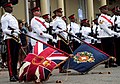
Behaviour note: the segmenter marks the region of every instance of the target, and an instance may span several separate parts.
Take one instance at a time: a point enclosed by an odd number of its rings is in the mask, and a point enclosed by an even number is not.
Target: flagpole
[[[68,35],[72,35],[70,36],[74,37],[84,43],[89,44],[87,43],[86,42],[82,40],[78,37],[74,35],[73,35],[65,30],[62,31],[68,33]],[[57,28],[61,29],[62,30],[61,28],[57,26]],[[87,37],[85,38],[89,38],[91,37]],[[94,37],[93,39],[95,39]]]
[[[62,31],[68,33],[68,35],[72,35],[70,36],[74,37],[84,43],[94,48],[102,53],[106,54],[107,56],[111,56],[101,50],[90,44],[80,39],[79,37],[75,36],[68,32],[64,30]],[[62,30],[60,27],[56,27],[58,28]]]
[[[20,33],[26,35],[26,36],[35,40],[44,44],[45,45],[46,45],[54,49],[59,51],[59,52],[63,53],[68,56],[69,56],[71,55],[67,53],[51,45],[44,42],[33,37],[29,35],[22,33]]]

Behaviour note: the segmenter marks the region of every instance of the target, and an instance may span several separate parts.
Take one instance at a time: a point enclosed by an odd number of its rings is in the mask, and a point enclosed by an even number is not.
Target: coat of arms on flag
[[[73,57],[68,59],[68,62],[67,60],[64,66],[65,70],[67,68],[76,70],[77,71],[83,74],[87,73],[89,71],[99,64],[104,62],[108,60],[110,57],[110,56],[96,48],[91,45],[86,43],[82,43],[73,53],[74,56]]]
[[[94,58],[93,54],[86,51],[82,52],[78,52],[74,57],[73,56],[74,62],[80,63],[85,62],[95,62],[95,58]]]

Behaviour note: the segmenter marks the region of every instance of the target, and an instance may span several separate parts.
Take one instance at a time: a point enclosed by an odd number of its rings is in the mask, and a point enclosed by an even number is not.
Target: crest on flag
[[[74,61],[75,62],[79,63],[86,62],[94,62],[95,60],[95,59],[92,53],[90,53],[86,51],[84,52],[79,52],[73,57]]]

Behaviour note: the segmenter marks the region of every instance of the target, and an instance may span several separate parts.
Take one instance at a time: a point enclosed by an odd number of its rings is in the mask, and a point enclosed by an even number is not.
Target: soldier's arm
[[[34,25],[31,25],[33,29],[33,32],[37,33],[40,37],[45,37],[45,38],[53,39],[53,37],[51,35],[49,35],[50,34],[45,33],[40,29],[45,27],[39,24],[39,25],[33,22]],[[41,28],[38,27],[41,27]],[[39,26],[40,25],[40,26]]]
[[[8,23],[7,19],[3,19],[5,20],[1,20],[1,23],[2,27],[1,27],[3,32],[7,34],[12,35],[12,30],[9,30],[8,27]]]
[[[109,29],[107,25],[103,22],[104,23],[100,24],[100,26],[105,32],[111,36],[116,35],[117,35],[119,34],[113,31],[114,30]]]

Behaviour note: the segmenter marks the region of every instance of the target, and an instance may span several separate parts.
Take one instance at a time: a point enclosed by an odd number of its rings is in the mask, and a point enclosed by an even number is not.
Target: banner
[[[48,79],[49,79],[50,74],[54,69],[55,68],[63,62],[69,58],[65,55],[52,48],[48,47],[46,47],[39,55],[31,53],[27,55],[27,56],[24,60],[24,62],[20,69],[19,76],[20,81],[24,81],[25,78],[25,81],[32,81],[39,82],[44,81]]]
[[[86,43],[81,44],[74,52],[73,51],[74,57],[73,58],[69,58],[65,64],[64,66],[65,70],[66,68],[73,69],[79,72],[84,74],[85,73],[86,73],[92,69],[97,65],[109,59],[110,56],[94,47]]]

